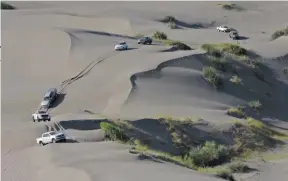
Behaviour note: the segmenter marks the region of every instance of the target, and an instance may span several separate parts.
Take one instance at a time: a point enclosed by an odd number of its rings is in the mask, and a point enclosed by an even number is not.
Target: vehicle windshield
[[[44,101],[48,101],[49,99],[49,97],[44,97]]]
[[[58,133],[54,132],[51,132],[48,134],[52,135],[56,135]]]
[[[118,44],[123,45],[127,44],[125,43],[127,42],[121,42]]]

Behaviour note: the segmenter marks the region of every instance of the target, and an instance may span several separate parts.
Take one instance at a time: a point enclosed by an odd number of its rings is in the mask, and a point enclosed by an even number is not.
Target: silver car
[[[41,102],[41,106],[44,107],[50,108],[48,107],[50,107],[52,102],[56,99],[57,95],[57,89],[55,88],[49,88],[51,89],[47,89],[49,90],[45,93],[43,101]]]

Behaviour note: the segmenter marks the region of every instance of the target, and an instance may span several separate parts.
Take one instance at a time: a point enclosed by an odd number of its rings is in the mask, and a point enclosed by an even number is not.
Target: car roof
[[[49,97],[52,92],[57,92],[57,89],[55,88],[49,88],[45,94],[44,97]]]

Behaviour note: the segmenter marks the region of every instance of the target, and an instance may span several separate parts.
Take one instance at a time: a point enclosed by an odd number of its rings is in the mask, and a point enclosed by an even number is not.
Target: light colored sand
[[[67,86],[64,91],[66,95],[58,101],[57,106],[50,111],[54,119],[49,123],[60,122],[66,130],[66,134],[81,141],[100,141],[104,136],[97,126],[97,120],[101,119],[100,114],[130,118],[155,116],[160,114],[176,116],[202,117],[211,121],[227,120],[232,118],[225,116],[224,111],[227,107],[239,104],[250,99],[239,94],[235,94],[234,89],[228,87],[229,92],[217,93],[201,77],[202,64],[197,59],[202,50],[167,52],[160,52],[169,48],[157,43],[150,46],[138,45],[134,38],[114,36],[110,34],[119,34],[130,36],[140,33],[149,35],[156,30],[165,31],[171,39],[182,40],[197,49],[202,43],[231,42],[227,35],[215,31],[215,27],[204,29],[189,29],[171,30],[165,25],[155,20],[167,15],[173,15],[182,21],[207,24],[216,21],[214,25],[227,24],[239,30],[240,34],[250,39],[238,41],[241,45],[266,57],[277,57],[287,53],[288,38],[283,38],[270,42],[270,36],[276,30],[287,26],[287,3],[256,3],[240,2],[250,11],[242,12],[225,12],[213,2],[157,2],[151,3],[137,2],[84,2],[32,2],[28,3],[18,2],[10,2],[20,10],[2,12],[2,82],[2,130],[2,175],[3,180],[74,180],[158,180],[191,180],[212,181],[217,179],[165,163],[157,163],[149,161],[139,161],[133,156],[129,155],[125,147],[111,143],[73,143],[50,145],[43,147],[36,145],[35,140],[46,128],[44,122],[32,123],[31,114],[37,109],[45,91],[51,87],[59,87],[62,81],[74,76],[86,67],[90,62],[95,61],[95,67],[84,77]],[[271,78],[276,84],[273,88],[278,96],[271,100],[266,100],[274,110],[273,115],[265,115],[273,119],[278,115],[279,122],[283,121],[287,113],[280,112],[281,104],[287,102],[287,78],[279,73],[280,81]],[[194,54],[188,59],[168,64],[162,71],[144,75],[142,72],[154,69],[162,62]],[[114,45],[124,39],[132,49],[112,54]],[[278,73],[285,64],[269,62]],[[132,86],[130,80],[132,75],[137,78],[135,90],[130,94]],[[263,90],[267,90],[267,84],[258,83]],[[88,110],[98,114],[92,115],[82,112]],[[104,35],[99,31],[111,33]],[[96,64],[103,57],[107,58]],[[254,85],[251,80],[247,85]]]

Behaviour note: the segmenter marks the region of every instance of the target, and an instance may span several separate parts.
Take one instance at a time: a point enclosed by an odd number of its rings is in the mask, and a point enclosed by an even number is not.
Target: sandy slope
[[[182,40],[195,48],[206,42],[231,42],[227,35],[215,31],[215,25],[228,24],[239,30],[248,39],[238,41],[241,45],[267,58],[282,56],[287,53],[288,38],[281,38],[272,42],[268,39],[274,31],[281,28],[287,24],[287,3],[255,3],[241,2],[242,6],[249,10],[245,12],[225,12],[213,2],[177,2],[165,3],[123,2],[119,3],[99,2],[72,2],[68,3],[44,2],[29,3],[17,2],[10,2],[20,10],[2,12],[2,103],[2,142],[2,168],[3,180],[49,180],[53,179],[70,180],[150,180],[189,180],[193,179],[207,181],[217,179],[165,163],[159,163],[148,161],[140,161],[127,153],[127,149],[122,146],[111,143],[73,143],[50,145],[42,148],[35,145],[35,138],[46,130],[45,123],[32,123],[31,116],[38,106],[46,89],[50,87],[60,87],[61,82],[76,75],[93,61],[95,65],[87,75],[65,87],[62,94],[51,110],[53,117],[52,124],[59,121],[66,130],[66,134],[80,141],[102,141],[103,133],[99,129],[100,114],[116,117],[132,118],[156,116],[160,114],[178,116],[201,117],[210,121],[228,120],[232,118],[225,116],[224,111],[227,107],[237,105],[251,99],[239,93],[248,90],[236,90],[228,87],[229,92],[217,92],[203,80],[201,75],[202,65],[202,51],[198,49],[190,51],[162,52],[170,48],[159,43],[149,46],[138,45],[133,37],[137,32],[148,35],[156,30],[165,31],[171,39]],[[271,74],[271,81],[275,82],[275,99],[264,99],[273,111],[265,116],[281,127],[286,127],[287,113],[279,111],[287,101],[287,76],[280,74]],[[192,29],[187,27],[177,30],[171,30],[156,20],[166,15],[174,15],[179,19],[188,23],[201,23],[208,26],[203,29]],[[132,49],[114,54],[113,45],[122,40],[126,41]],[[287,62],[283,61],[270,62],[268,58],[267,63],[274,71],[279,72]],[[272,90],[265,84],[260,82],[257,86],[264,90]],[[88,110],[99,115],[86,114],[83,110]],[[254,78],[247,85],[253,85]],[[158,67],[157,71],[149,71]]]

